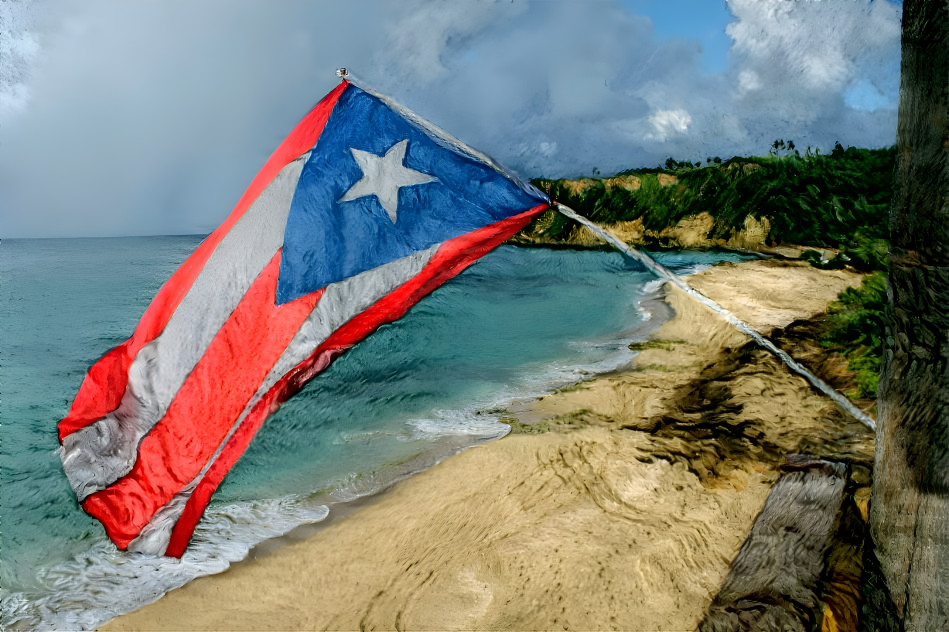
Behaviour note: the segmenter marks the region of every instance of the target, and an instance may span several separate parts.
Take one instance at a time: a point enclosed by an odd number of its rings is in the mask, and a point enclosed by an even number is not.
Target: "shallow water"
[[[499,248],[421,302],[402,319],[384,327],[348,352],[270,418],[217,492],[184,558],[180,561],[119,552],[109,543],[99,523],[82,512],[64,478],[57,454],[56,423],[65,414],[88,367],[105,352],[128,337],[155,291],[201,240],[199,236],[66,240],[4,240],[0,248],[0,356],[3,389],[0,404],[0,504],[3,544],[0,554],[0,628],[87,629],[151,601],[197,576],[221,571],[259,542],[325,517],[334,504],[370,494],[466,446],[505,435],[508,426],[498,422],[502,409],[513,400],[533,397],[592,373],[619,367],[633,358],[625,344],[645,334],[643,302],[657,288],[650,275],[613,253]],[[719,253],[661,253],[658,259],[681,274],[735,256]]]

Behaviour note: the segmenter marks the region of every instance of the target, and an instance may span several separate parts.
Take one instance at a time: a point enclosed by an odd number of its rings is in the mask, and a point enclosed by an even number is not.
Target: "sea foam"
[[[130,612],[158,599],[168,592],[198,577],[223,572],[233,563],[244,559],[256,543],[283,535],[299,525],[322,521],[329,513],[328,507],[300,497],[285,497],[278,499],[231,504],[209,508],[196,530],[191,544],[181,559],[150,556],[119,551],[106,539],[99,540],[74,559],[39,571],[37,579],[43,590],[37,593],[23,592],[6,594],[2,599],[0,630],[91,630],[120,614]]]

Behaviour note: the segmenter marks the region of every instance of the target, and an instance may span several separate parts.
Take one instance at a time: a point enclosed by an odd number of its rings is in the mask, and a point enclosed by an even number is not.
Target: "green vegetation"
[[[667,366],[655,363],[646,365],[640,364],[635,365],[632,370],[636,372],[645,372],[649,371],[664,372],[672,372],[675,370]]]
[[[562,430],[579,428],[588,425],[591,419],[604,419],[588,409],[579,409],[565,415],[551,419],[544,419],[530,423],[521,422],[518,418],[511,416],[502,416],[499,421],[511,426],[511,434],[544,434],[556,429]]]
[[[860,288],[845,290],[830,307],[827,329],[821,339],[822,346],[843,353],[857,377],[858,387],[849,396],[875,398],[884,334],[884,309],[886,302],[886,269],[888,217],[896,155],[895,147],[880,149],[843,148],[839,143],[829,155],[807,149],[802,156],[792,141],[776,140],[765,157],[708,158],[704,164],[668,159],[662,167],[624,171],[611,178],[588,178],[577,180],[536,179],[532,182],[557,200],[599,223],[641,220],[645,230],[657,232],[691,216],[707,213],[715,219],[708,239],[725,239],[744,226],[746,218],[767,219],[770,229],[767,238],[769,245],[790,244],[812,248],[803,252],[802,258],[820,268],[839,268],[847,265],[869,274]],[[556,213],[541,229],[545,238],[566,238],[574,224]],[[822,259],[821,252],[830,247],[841,253],[828,261]]]
[[[641,351],[649,349],[660,349],[668,351],[675,351],[675,345],[685,343],[681,340],[652,339],[644,341],[635,341],[629,344],[628,348],[633,351]]]
[[[838,296],[838,300],[829,306],[828,328],[820,341],[823,346],[841,353],[848,359],[848,367],[857,373],[857,388],[846,395],[853,398],[875,398],[883,347],[886,298],[886,274],[882,271],[877,271],[863,279],[861,287],[847,289]]]
[[[665,169],[627,170],[607,179],[559,180],[535,179],[533,183],[561,202],[597,222],[608,223],[641,219],[646,230],[660,230],[690,216],[708,212],[715,220],[710,239],[727,238],[733,229],[741,229],[747,217],[770,220],[769,242],[841,249],[855,267],[868,271],[879,268],[884,250],[896,148],[876,149],[846,148],[837,145],[832,153],[798,152],[760,157],[735,157],[724,161],[709,158],[705,166],[668,159]],[[572,226],[563,217],[544,229],[547,236],[565,235]],[[793,143],[776,142],[779,150],[793,149]]]
[[[534,423],[524,423],[515,417],[507,416],[502,416],[499,421],[508,425],[511,427],[511,434],[545,434],[551,430],[549,421],[545,420],[541,420]]]

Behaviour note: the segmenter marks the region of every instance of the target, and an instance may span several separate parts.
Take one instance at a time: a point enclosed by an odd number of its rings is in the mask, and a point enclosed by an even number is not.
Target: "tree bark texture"
[[[796,470],[782,476],[774,486],[748,537],[738,553],[720,590],[697,628],[697,632],[731,632],[739,630],[804,632],[821,628],[824,606],[822,598],[828,573],[828,554],[833,547],[839,530],[848,478],[847,465],[814,459],[807,460],[796,455],[788,460],[797,463]]]
[[[904,0],[903,31],[896,183],[890,217],[891,238],[889,303],[890,315],[879,392],[879,419],[870,524],[874,550],[893,607],[906,630],[949,630],[949,204],[949,10],[949,0]]]

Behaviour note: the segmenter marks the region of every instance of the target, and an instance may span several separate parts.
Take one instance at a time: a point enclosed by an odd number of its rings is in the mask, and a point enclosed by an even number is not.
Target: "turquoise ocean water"
[[[505,435],[509,428],[498,421],[504,406],[516,400],[534,397],[593,373],[620,367],[633,359],[627,342],[644,337],[655,320],[644,306],[659,288],[650,275],[614,253],[499,248],[422,301],[402,319],[379,330],[341,358],[270,418],[215,495],[182,561],[117,552],[98,523],[81,511],[61,471],[56,430],[91,363],[128,337],[155,292],[201,240],[199,236],[108,239],[3,240],[0,249],[0,629],[88,629],[149,602],[196,577],[222,571],[262,541],[325,518],[335,505],[371,494],[468,446]],[[669,252],[656,257],[665,265],[682,274],[738,255],[723,253]]]

